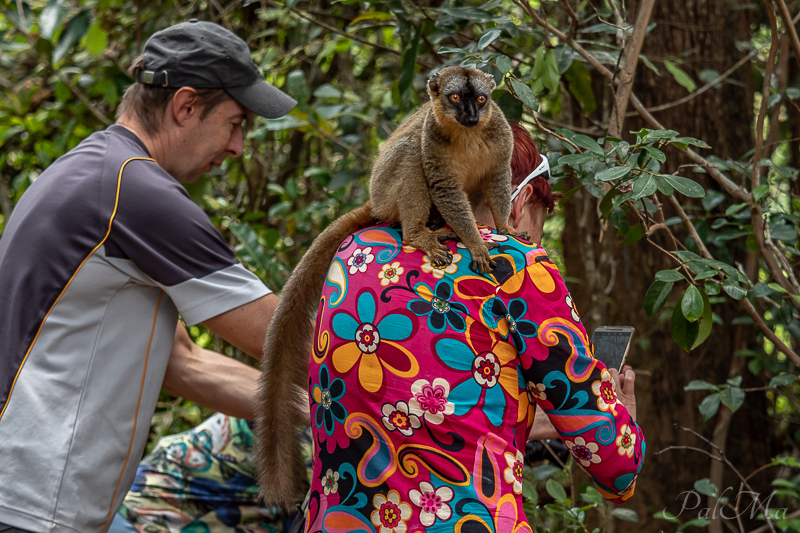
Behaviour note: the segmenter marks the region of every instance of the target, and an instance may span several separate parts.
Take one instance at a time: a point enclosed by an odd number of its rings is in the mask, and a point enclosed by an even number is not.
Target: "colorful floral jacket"
[[[451,266],[435,267],[422,252],[402,244],[399,225],[382,225],[361,230],[345,239],[331,264],[320,302],[309,374],[309,385],[315,453],[306,531],[402,533],[420,531],[531,531],[521,506],[523,453],[536,406],[543,408],[580,465],[591,475],[599,491],[610,501],[623,502],[632,495],[636,476],[642,466],[645,447],[643,434],[616,396],[613,381],[604,365],[595,359],[579,315],[557,269],[541,247],[480,227],[484,239],[500,245],[490,252],[497,265],[492,274],[481,275],[470,269],[471,255],[460,243],[448,243],[454,257]]]

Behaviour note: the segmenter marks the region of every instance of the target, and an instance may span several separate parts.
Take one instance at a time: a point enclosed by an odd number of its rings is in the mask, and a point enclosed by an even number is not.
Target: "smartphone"
[[[607,368],[614,368],[620,371],[629,351],[632,338],[635,328],[628,326],[600,326],[594,331],[591,341],[594,347],[594,354],[595,358],[603,362]]]

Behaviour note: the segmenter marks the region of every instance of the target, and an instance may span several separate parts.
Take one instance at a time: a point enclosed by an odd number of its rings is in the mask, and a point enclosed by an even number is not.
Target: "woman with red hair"
[[[378,531],[382,533],[404,533],[412,531],[531,531],[522,508],[523,451],[538,409],[547,415],[534,429],[534,437],[559,436],[604,497],[619,504],[631,497],[643,461],[644,437],[635,420],[632,371],[621,377],[592,357],[589,340],[567,288],[540,242],[547,212],[553,210],[555,198],[549,183],[549,167],[526,130],[514,125],[513,186],[510,225],[531,235],[530,242],[496,232],[489,209],[476,209],[475,216],[483,239],[498,244],[490,253],[496,265],[490,275],[472,270],[470,252],[460,242],[447,242],[454,259],[450,265],[436,265],[422,252],[403,244],[399,224],[381,224],[355,232],[343,241],[329,269],[317,319],[314,348],[309,367],[309,391],[315,448],[311,489],[305,509],[306,531]]]

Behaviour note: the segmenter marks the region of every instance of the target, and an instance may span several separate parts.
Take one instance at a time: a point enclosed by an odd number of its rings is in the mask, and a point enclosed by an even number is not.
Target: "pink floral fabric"
[[[470,251],[450,242],[453,264],[437,267],[423,253],[402,243],[398,225],[380,225],[359,231],[345,239],[330,266],[319,309],[309,379],[315,448],[314,469],[306,531],[404,533],[412,531],[529,531],[521,500],[524,445],[537,407],[544,409],[578,463],[591,475],[600,493],[618,504],[632,496],[645,451],[644,435],[616,396],[613,380],[603,364],[595,360],[579,315],[557,269],[542,247],[480,227],[482,237],[500,245],[490,252],[498,267],[484,276],[471,269]]]

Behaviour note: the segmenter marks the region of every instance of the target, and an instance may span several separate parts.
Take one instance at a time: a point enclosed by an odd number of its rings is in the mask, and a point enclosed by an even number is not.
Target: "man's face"
[[[178,180],[185,183],[197,182],[201,175],[211,171],[214,166],[220,166],[227,156],[241,157],[243,150],[243,135],[242,124],[249,114],[243,106],[233,99],[229,99],[220,104],[205,118],[201,119],[202,110],[197,111],[186,124],[182,137],[180,158],[181,162]]]

